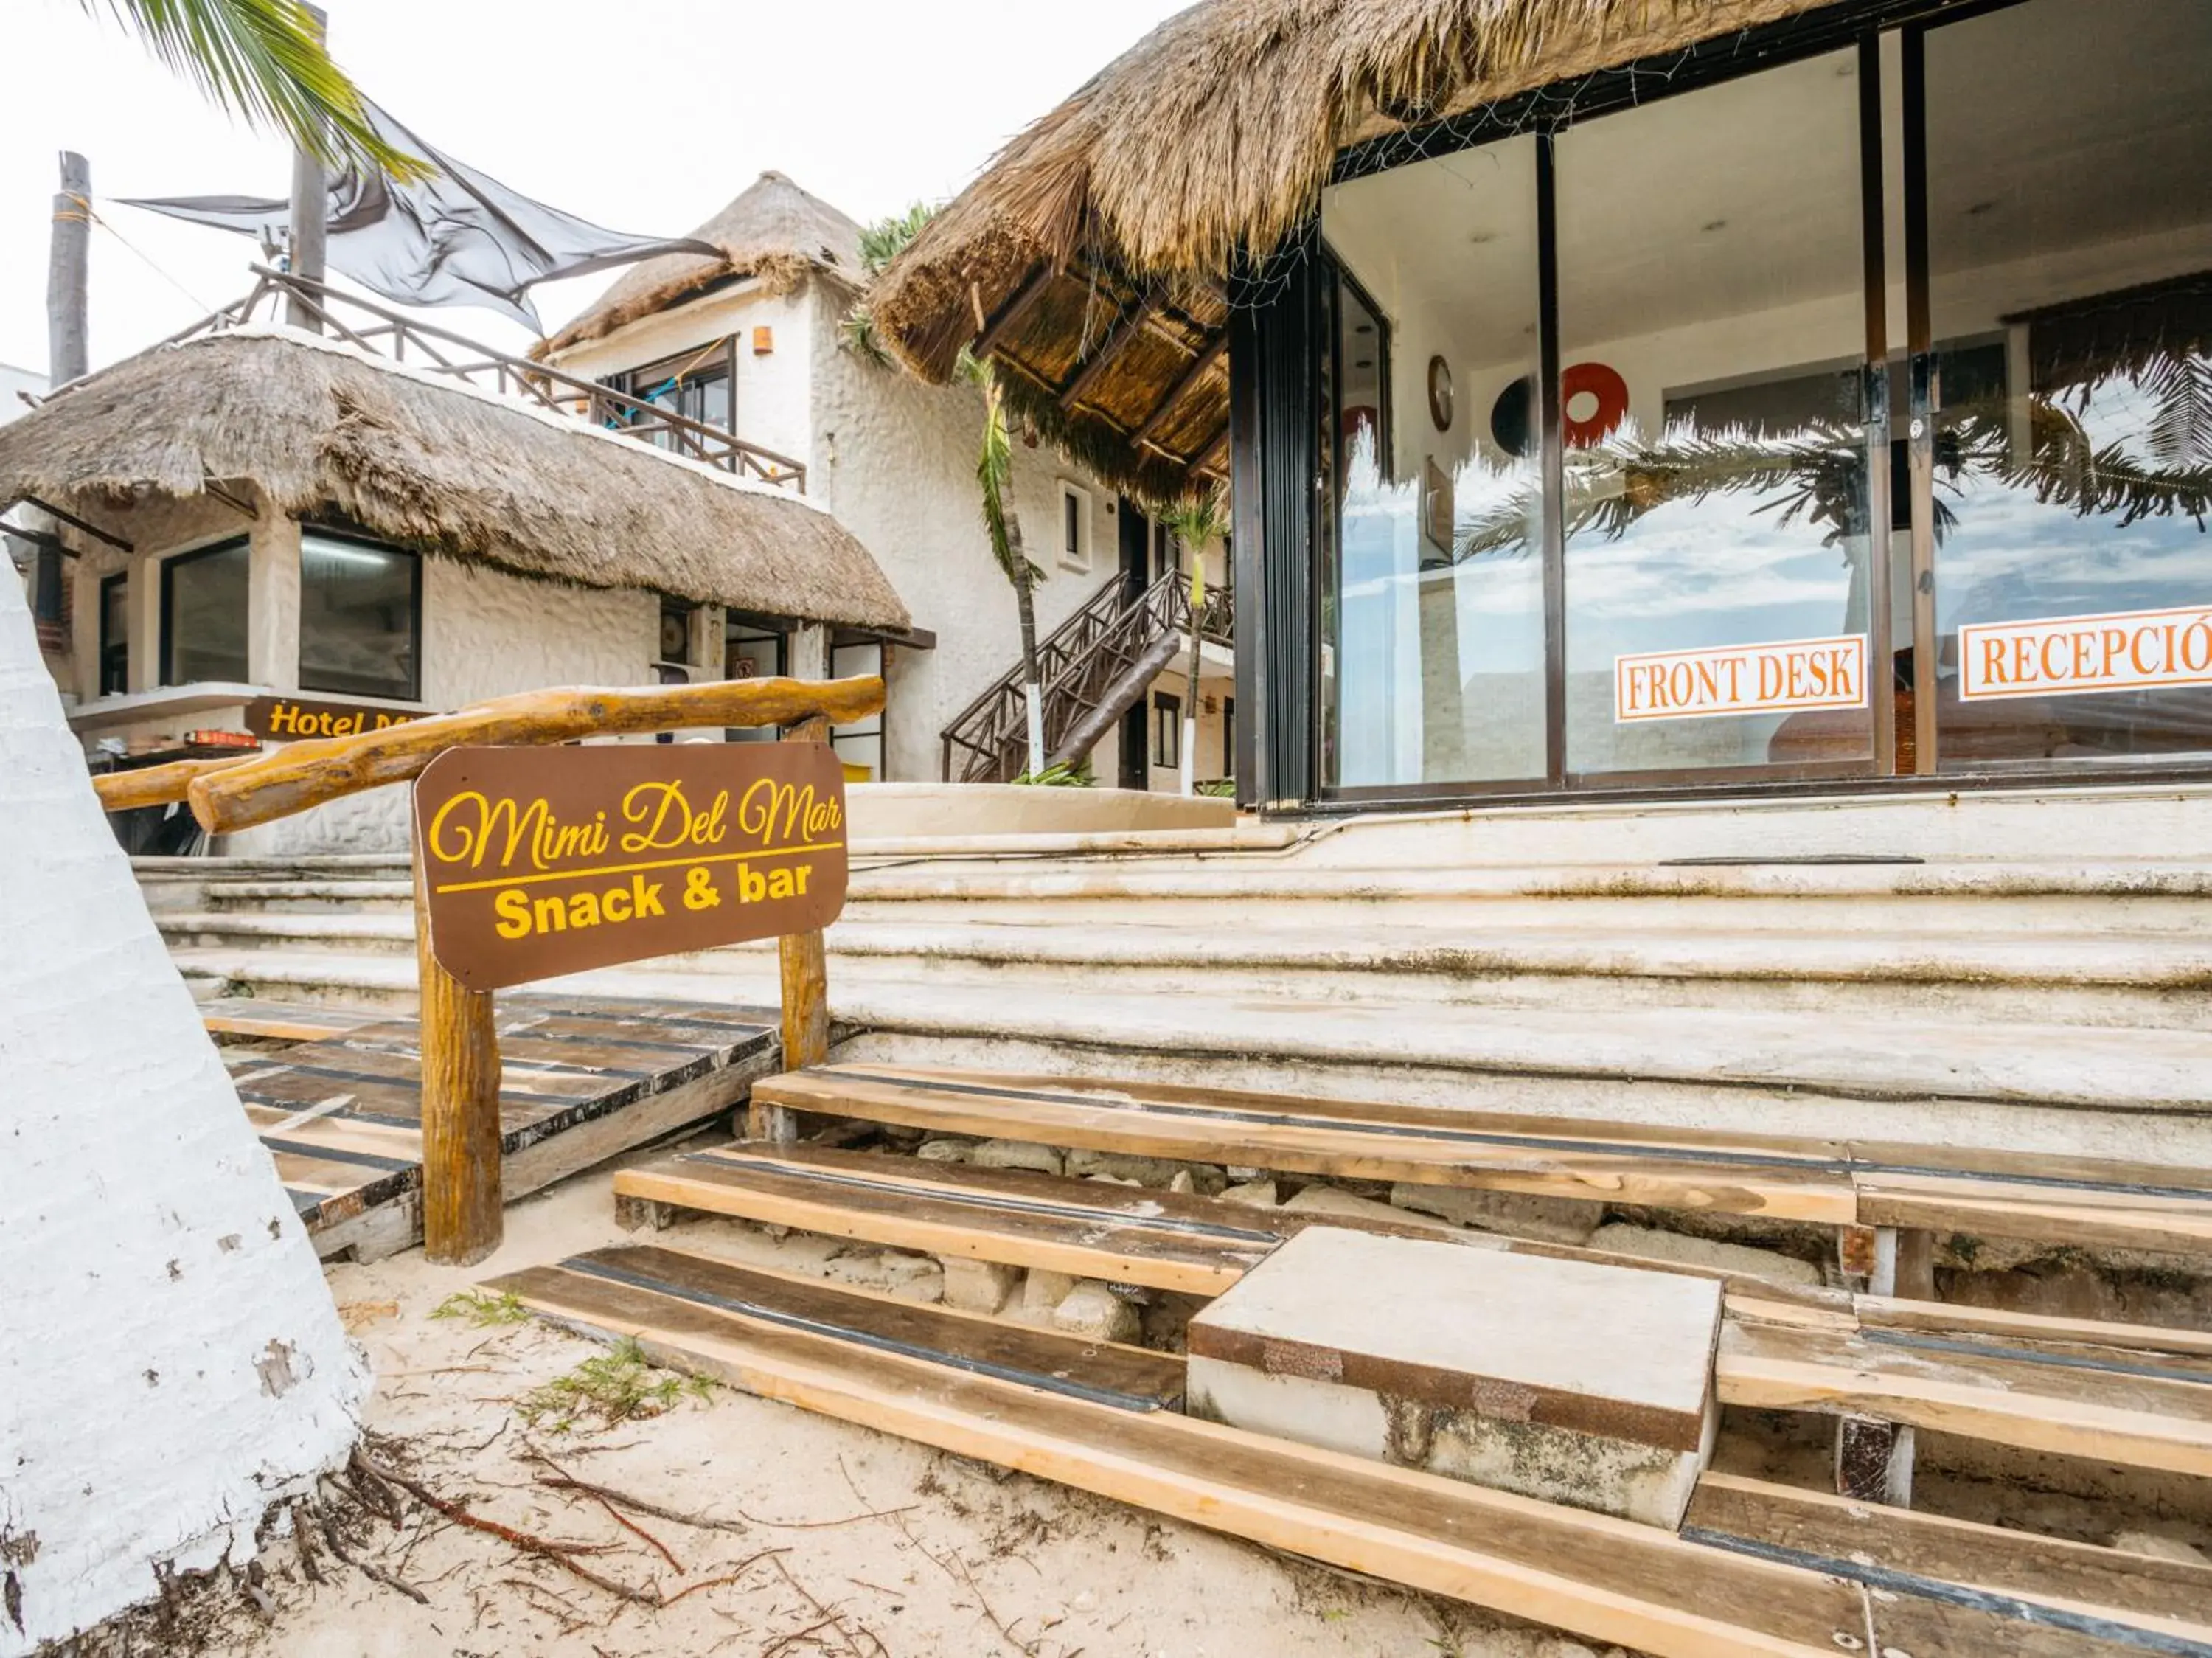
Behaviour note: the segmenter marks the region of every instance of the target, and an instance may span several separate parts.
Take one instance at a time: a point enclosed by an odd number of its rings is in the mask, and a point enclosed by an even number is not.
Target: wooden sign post
[[[422,1065],[425,1253],[439,1264],[472,1264],[491,1252],[501,1238],[500,1068],[490,994],[497,989],[631,961],[772,936],[781,938],[787,1065],[826,1058],[828,1027],[822,931],[842,908],[848,883],[843,773],[816,719],[817,735],[781,744],[451,748],[422,771],[414,798]]]
[[[492,993],[468,990],[443,968],[434,954],[423,860],[415,859],[415,913],[419,974],[420,1093],[423,1169],[421,1205],[426,1259],[436,1265],[468,1265],[483,1260],[497,1247],[503,1235],[502,1138],[499,1111],[501,1070]]]
[[[780,992],[781,1015],[781,1051],[784,1070],[793,1071],[826,1063],[830,1041],[826,979],[826,947],[823,930],[818,928],[804,932],[784,934],[779,939]],[[786,1108],[748,1103],[747,1138],[787,1143],[798,1137],[795,1115]],[[784,742],[827,745],[829,738],[827,722],[818,717],[803,722],[784,735]]]

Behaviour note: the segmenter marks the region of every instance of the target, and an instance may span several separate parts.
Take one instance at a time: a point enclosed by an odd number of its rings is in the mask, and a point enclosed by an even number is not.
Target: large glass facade
[[[1331,424],[1340,542],[1322,673],[1335,730],[1324,752],[1326,783],[1341,789],[1542,779],[1547,768],[1540,430],[1536,408],[1538,290],[1535,140],[1523,137],[1366,178],[1330,191],[1324,204],[1323,235],[1339,265]]]
[[[1749,51],[1723,40],[1656,85],[1637,74],[1546,90],[1521,132],[1497,109],[1350,157],[1322,202],[1326,284],[1316,381],[1324,509],[1313,527],[1316,744],[1323,795],[1667,785],[2212,759],[2212,4],[2204,0],[2021,0],[1843,33],[1837,16],[1795,58],[1784,27]]]
[[[1936,360],[1932,543],[1936,602],[1938,751],[1943,770],[2010,762],[2087,761],[2212,752],[2212,6],[2201,0],[2029,0],[2028,3],[1930,30],[1926,39],[1929,304]]]
[[[1576,774],[1869,760],[1873,752],[1868,643],[1871,579],[1863,377],[1866,338],[1856,52],[1827,55],[1571,127],[1558,139],[1559,313],[1565,455],[1566,769]]]

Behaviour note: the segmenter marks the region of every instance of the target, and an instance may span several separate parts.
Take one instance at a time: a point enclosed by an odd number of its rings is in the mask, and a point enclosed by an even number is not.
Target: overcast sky
[[[332,52],[369,94],[440,148],[525,192],[617,229],[677,235],[700,223],[765,169],[776,168],[865,222],[920,199],[943,199],[963,185],[997,148],[1185,0],[330,0]],[[76,0],[0,0],[0,62],[9,66],[0,118],[0,361],[44,372],[46,257],[58,151],[73,148],[90,159],[95,198],[224,192],[284,194],[290,162],[282,143],[238,126],[161,68],[104,15]],[[94,366],[147,344],[246,291],[249,241],[95,199],[95,210],[166,276],[98,227],[92,245],[91,332]],[[575,313],[614,277],[604,275],[535,290],[549,329]],[[466,332],[511,347],[523,332],[488,311],[445,314]]]

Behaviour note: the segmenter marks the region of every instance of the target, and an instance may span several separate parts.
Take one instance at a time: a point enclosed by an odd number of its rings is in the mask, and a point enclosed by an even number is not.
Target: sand
[[[274,1541],[260,1563],[264,1612],[227,1589],[204,1651],[321,1658],[482,1658],[514,1654],[580,1658],[1590,1658],[1588,1645],[1494,1621],[1475,1610],[1341,1575],[1104,1501],[722,1388],[646,1421],[558,1433],[526,1427],[514,1409],[520,1395],[605,1350],[536,1322],[483,1326],[430,1315],[449,1295],[494,1274],[621,1240],[604,1170],[512,1207],[502,1251],[473,1270],[432,1268],[417,1250],[371,1266],[333,1265],[329,1283],[378,1375],[369,1424],[439,1496],[537,1536],[605,1547],[586,1563],[604,1576],[667,1596],[734,1573],[735,1579],[658,1608],[629,1605],[499,1540],[411,1509],[406,1530],[375,1526],[361,1552],[428,1596],[422,1606],[324,1557],[322,1585],[308,1582],[288,1540]],[[544,1485],[553,1472],[534,1456],[549,1456],[574,1476],[678,1513],[725,1521],[714,1529],[633,1514],[653,1542],[620,1526],[596,1500]],[[700,1236],[740,1253],[776,1247],[722,1226]],[[682,1228],[666,1240],[695,1247]]]

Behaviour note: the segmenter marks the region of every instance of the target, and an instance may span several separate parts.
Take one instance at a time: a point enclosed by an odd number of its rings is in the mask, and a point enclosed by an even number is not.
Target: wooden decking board
[[[903,1355],[842,1344],[830,1334],[751,1321],[701,1302],[558,1266],[493,1279],[543,1315],[599,1335],[636,1337],[653,1360],[714,1377],[757,1394],[1025,1472],[1310,1557],[1668,1658],[1831,1658],[1839,1649],[1940,1654],[2002,1653],[2029,1658],[2089,1658],[2148,1649],[2208,1658],[2209,1649],[2114,1620],[2051,1620],[2038,1607],[1907,1582],[1872,1593],[1829,1560],[1778,1562],[1686,1540],[1662,1529],[1577,1511],[1159,1411],[1135,1412]]]
[[[1084,1149],[1353,1177],[1489,1188],[1634,1204],[1644,1204],[1840,1223],[1856,1216],[1856,1202],[1849,1183],[1814,1169],[1711,1162],[1702,1152],[1650,1158],[1562,1141],[1531,1143],[1478,1131],[1293,1113],[1222,1115],[1198,1106],[982,1088],[833,1068],[781,1076],[763,1084],[759,1098],[790,1108],[987,1137],[1005,1134]]]
[[[1831,1223],[1978,1231],[2069,1244],[2212,1254],[2212,1187],[2195,1183],[2212,1174],[1993,1150],[1978,1167],[1968,1154],[1636,1129],[1624,1125],[1550,1122],[1436,1108],[1359,1104],[1102,1082],[848,1064],[774,1079],[762,1097],[785,1106],[949,1132],[1040,1139],[1069,1146],[1328,1174],[1472,1186],[1622,1204],[1712,1210]],[[1875,1161],[1862,1152],[1922,1155],[1921,1163]]]
[[[1863,1559],[1892,1570],[2037,1600],[2172,1622],[2201,1643],[2212,1642],[2212,1630],[2202,1626],[2212,1614],[2212,1565],[2192,1564],[1889,1507],[1710,1472],[1700,1480],[1685,1523],[1686,1533],[1743,1538],[1840,1560]]]
[[[777,1043],[774,1015],[755,1023],[732,1009],[671,1002],[573,997],[525,994],[500,998],[499,1014],[514,1062],[504,1067],[500,1101],[507,1193],[512,1199],[568,1172],[740,1102],[750,1081],[769,1064]],[[386,1205],[408,1201],[420,1186],[420,1037],[415,1021],[380,1014],[334,1021],[326,1038],[230,1062],[239,1094],[311,1234],[322,1240]],[[371,1228],[381,1248],[403,1247],[408,1228],[418,1223],[410,1210]],[[358,1225],[329,1247],[365,1247]],[[684,1039],[657,1041],[652,1033],[665,1019]]]
[[[1183,1393],[1183,1361],[1173,1356],[1043,1331],[651,1246],[627,1246],[599,1250],[562,1262],[563,1269],[714,1309],[742,1322],[794,1330],[888,1356],[921,1358],[961,1371],[1073,1393],[1126,1410],[1157,1410],[1178,1403]]]
[[[2039,1355],[1984,1350],[1969,1342],[1949,1343],[1949,1350],[1930,1351],[1826,1331],[1735,1321],[1724,1325],[1716,1365],[1717,1393],[1723,1405],[1863,1416],[2038,1450],[2184,1473],[2212,1476],[2212,1385],[2107,1368],[2086,1370]]]
[[[294,1003],[239,997],[203,1004],[203,1023],[210,1034],[287,1042],[316,1041],[386,1019],[385,1014],[305,1003]]]

